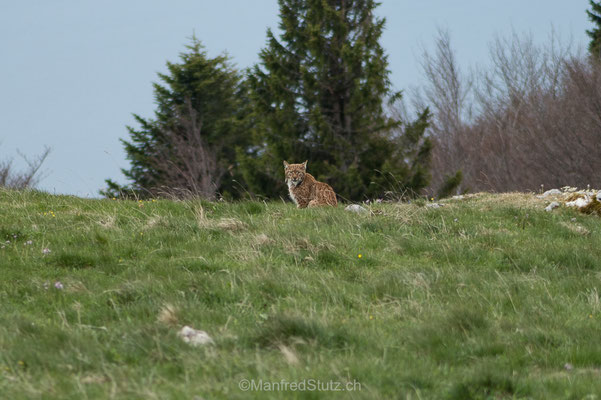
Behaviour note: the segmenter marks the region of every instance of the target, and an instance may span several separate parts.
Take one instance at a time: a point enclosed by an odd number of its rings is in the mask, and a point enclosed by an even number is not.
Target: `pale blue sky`
[[[151,83],[157,80],[156,72],[165,72],[165,60],[175,61],[193,33],[203,42],[212,57],[226,51],[240,69],[258,62],[257,54],[265,44],[267,27],[278,28],[277,0],[173,0],[167,1],[141,0],[101,1],[73,0],[30,0],[16,1],[0,0],[0,160],[15,157],[17,148],[29,156],[38,155],[46,144],[53,150],[44,166],[47,176],[38,187],[51,192],[97,197],[106,177],[124,183],[120,168],[128,166],[119,138],[127,138],[126,125],[134,123],[131,113],[152,118],[154,107]],[[397,89],[407,89],[422,82],[418,64],[421,46],[431,46],[437,27],[448,28],[462,67],[486,62],[487,46],[495,34],[508,35],[512,30],[531,33],[537,42],[546,41],[553,26],[565,40],[571,37],[575,45],[585,47],[588,41],[585,31],[591,27],[586,16],[587,0],[383,0],[378,13],[388,19],[382,43],[389,56],[392,81]]]

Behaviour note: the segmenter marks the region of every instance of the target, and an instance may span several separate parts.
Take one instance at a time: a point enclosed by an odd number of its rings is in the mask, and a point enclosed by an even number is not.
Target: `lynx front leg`
[[[306,201],[297,199],[297,205],[296,203],[298,209],[302,209],[307,207],[309,203]]]
[[[316,207],[320,206],[320,203],[315,199],[313,200],[312,200],[308,203],[308,207],[313,208],[311,207]]]

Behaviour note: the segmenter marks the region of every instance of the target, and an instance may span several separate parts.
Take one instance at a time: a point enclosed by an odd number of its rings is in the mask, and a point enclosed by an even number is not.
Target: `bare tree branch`
[[[214,144],[209,146],[202,133],[203,124],[201,113],[194,108],[190,98],[186,98],[183,105],[177,111],[177,125],[163,132],[167,144],[163,145],[152,161],[155,168],[167,177],[169,183],[169,189],[163,188],[155,188],[155,191],[168,192],[173,195],[184,196],[199,196],[213,201],[217,196],[217,190],[224,176],[228,171],[227,166],[220,165],[217,158],[223,144]]]
[[[43,177],[39,173],[40,169],[50,152],[50,148],[45,147],[43,152],[35,158],[31,159],[19,151],[17,151],[26,163],[28,167],[25,171],[19,172],[15,172],[12,167],[12,160],[7,160],[0,163],[0,187],[5,187],[13,189],[22,189],[35,187]]]
[[[448,32],[440,30],[434,55],[424,52],[422,66],[428,83],[414,96],[414,105],[430,105],[435,117],[429,132],[435,144],[433,155],[433,192],[443,184],[445,174],[451,174],[458,170],[463,172],[463,189],[500,191],[521,190],[537,190],[542,183],[547,187],[570,185],[583,187],[589,184],[601,188],[601,109],[601,65],[582,56],[572,56],[571,43],[562,44],[553,31],[547,46],[536,45],[531,36],[520,36],[514,33],[510,38],[495,38],[490,46],[490,67],[464,76],[457,66],[456,57],[451,47]]]

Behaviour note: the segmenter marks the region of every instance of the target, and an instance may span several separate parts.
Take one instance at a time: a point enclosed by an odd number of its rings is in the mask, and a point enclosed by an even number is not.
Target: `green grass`
[[[230,203],[90,200],[32,192],[0,191],[0,334],[0,393],[2,398],[117,398],[124,399],[181,398],[226,399],[251,398],[464,399],[581,399],[601,392],[601,279],[601,218],[562,208],[547,214],[544,202],[530,195],[478,195],[433,210],[421,204],[378,204],[370,215],[356,215],[339,208],[297,210],[289,203]],[[243,379],[268,382],[359,382],[352,392],[310,391],[241,391],[238,383]],[[177,332],[184,324],[209,332],[216,344],[195,349],[177,338]]]

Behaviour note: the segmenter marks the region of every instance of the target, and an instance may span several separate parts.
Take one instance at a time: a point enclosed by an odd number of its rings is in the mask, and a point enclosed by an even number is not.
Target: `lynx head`
[[[285,176],[285,180],[289,187],[294,187],[300,184],[303,180],[305,176],[306,170],[307,161],[301,164],[289,164],[284,160]]]

